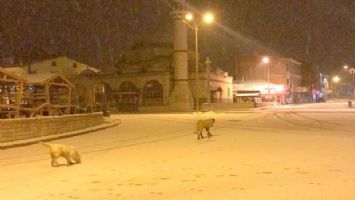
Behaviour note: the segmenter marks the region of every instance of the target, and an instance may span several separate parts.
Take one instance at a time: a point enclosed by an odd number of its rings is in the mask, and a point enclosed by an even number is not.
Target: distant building
[[[97,77],[101,70],[99,69],[77,61],[73,59],[69,58],[65,56],[60,56],[32,63],[21,67],[26,73],[31,74],[41,74],[52,73],[59,74],[72,82],[75,86],[75,90],[73,91],[74,101],[79,103],[78,104],[83,107],[91,107],[95,106],[96,102],[96,96],[94,88],[97,81]]]
[[[109,88],[111,96],[107,98],[108,103],[122,111],[135,111],[139,110],[146,111],[153,110],[151,111],[168,110],[169,100],[174,84],[173,79],[174,77],[172,63],[173,50],[171,45],[165,44],[142,44],[136,45],[122,54],[121,59],[117,62],[115,72],[110,72],[106,71],[100,74],[100,78],[104,84]],[[232,77],[220,69],[212,67],[210,63],[200,63],[199,67],[198,82],[196,85],[195,76],[196,78],[193,54],[190,54],[188,80],[194,99],[199,98],[199,103],[228,102],[232,102],[233,98],[232,92],[233,88]]]
[[[154,44],[139,44],[123,52],[114,69],[102,71],[64,56],[44,60],[20,67],[9,69],[19,76],[23,76],[23,74],[41,74],[54,73],[59,74],[71,81],[75,86],[73,93],[74,98],[73,101],[78,102],[79,106],[88,108],[89,107],[103,108],[103,106],[120,111],[165,111],[169,110],[169,101],[171,101],[171,94],[174,87],[174,69],[172,65],[173,49],[171,45],[167,44]],[[203,63],[199,63],[198,80],[196,84],[196,72],[194,60],[194,53],[189,53],[190,61],[188,67],[188,82],[194,101],[199,98],[199,104],[208,103],[216,103],[233,102],[233,78],[226,72],[212,65],[208,59]]]
[[[234,92],[235,100],[240,101],[251,99],[255,101],[285,103],[290,100],[288,98],[294,93],[303,90],[301,87],[301,74],[300,67],[301,63],[293,59],[276,56],[268,56],[268,63],[263,63],[262,60],[265,55],[257,54],[245,54],[240,56],[240,58],[237,69],[237,79],[235,82]],[[249,92],[251,96],[247,96]],[[248,89],[249,85],[251,89]]]
[[[86,73],[86,71],[91,71],[94,73],[99,73],[101,70],[82,63],[75,60],[67,57],[65,56],[59,56],[61,57],[57,57],[40,61],[29,64],[24,66],[25,71],[31,74],[50,73],[57,73],[69,79],[74,79],[74,78],[82,73]]]

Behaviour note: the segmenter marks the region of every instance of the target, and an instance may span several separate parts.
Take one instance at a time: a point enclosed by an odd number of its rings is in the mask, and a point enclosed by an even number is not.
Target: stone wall
[[[166,112],[170,111],[168,106],[140,106],[138,109],[139,112],[146,113],[151,113]]]
[[[103,123],[103,117],[102,113],[94,113],[90,114],[82,114],[72,115],[56,116],[40,117],[32,118],[16,119],[12,119],[0,120],[0,142],[8,142],[16,140],[33,138],[38,137],[51,135],[63,133],[77,130],[94,126],[98,125]]]

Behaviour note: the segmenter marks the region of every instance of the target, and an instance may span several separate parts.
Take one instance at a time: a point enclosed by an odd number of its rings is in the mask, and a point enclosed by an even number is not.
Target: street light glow
[[[344,69],[348,69],[349,68],[348,65],[344,65],[343,67]]]
[[[214,21],[214,15],[210,13],[206,13],[203,17],[203,19],[204,23],[209,24],[213,23]]]
[[[270,60],[268,56],[264,56],[262,59],[262,63],[267,64],[271,61]]]
[[[334,81],[332,82],[338,83],[340,81],[340,77],[338,76],[334,76],[332,80]]]
[[[188,13],[185,15],[185,19],[188,21],[192,21],[193,19],[194,18],[192,13]]]

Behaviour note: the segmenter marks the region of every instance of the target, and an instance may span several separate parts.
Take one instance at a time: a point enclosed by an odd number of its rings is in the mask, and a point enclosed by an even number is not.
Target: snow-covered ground
[[[61,199],[139,199],[143,200],[156,199],[241,199],[245,200],[266,199],[313,199],[346,200],[355,199],[355,123],[355,112],[316,112],[312,113],[297,112],[292,108],[293,112],[286,112],[284,107],[281,112],[274,108],[252,112],[181,114],[144,114],[112,115],[123,123],[116,127],[85,135],[53,141],[57,143],[71,144],[77,147],[82,154],[82,164],[58,167],[51,167],[47,149],[39,144],[3,150],[0,151],[0,199],[9,200],[45,199],[50,200]],[[193,131],[196,119],[214,117],[217,122],[212,130],[213,138],[198,140]],[[334,111],[339,111],[344,108],[336,107]],[[64,159],[59,161],[65,163]],[[317,106],[322,104],[312,104]]]

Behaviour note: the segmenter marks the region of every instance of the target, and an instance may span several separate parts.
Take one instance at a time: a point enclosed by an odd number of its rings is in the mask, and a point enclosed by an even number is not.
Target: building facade
[[[169,107],[176,82],[174,79],[173,54],[173,50],[171,46],[167,44],[145,44],[147,45],[135,46],[121,55],[121,60],[117,63],[115,72],[104,72],[100,75],[110,87],[113,95],[110,99],[114,99],[111,104],[117,104],[118,109],[125,107],[125,108],[133,106],[120,105],[121,103],[126,104],[130,102],[136,104],[136,110],[147,111],[164,111],[169,110]],[[198,71],[198,78],[196,81],[196,71],[194,62],[189,62],[188,67],[188,77],[187,82],[193,96],[194,104],[196,104],[196,98],[199,98],[199,104],[219,102],[232,102],[233,98],[232,91],[233,84],[232,77],[222,70],[212,66],[210,60],[204,63],[200,63]],[[189,54],[189,60],[193,60],[193,54]]]
[[[141,111],[146,112],[167,111],[171,111],[170,106],[173,97],[172,96],[176,82],[174,78],[175,69],[173,66],[173,56],[174,51],[171,44],[155,44],[137,44],[126,50],[122,53],[119,60],[116,64],[114,69],[102,71],[64,56],[33,63],[29,66],[21,67],[26,71],[32,74],[57,73],[65,77],[75,85],[75,89],[73,92],[76,102],[83,108],[94,107],[99,108],[108,107],[113,111],[130,112]],[[196,98],[199,98],[199,104],[208,103],[216,103],[233,102],[233,78],[226,72],[212,65],[210,61],[206,59],[206,63],[199,63],[198,76],[198,80],[196,80],[196,71],[194,62],[188,62],[188,73],[187,84],[191,91],[194,107],[196,107]],[[189,61],[194,60],[194,54],[189,52]],[[182,96],[185,94],[178,94]]]
[[[102,71],[98,69],[72,59],[65,56],[59,56],[61,57],[56,57],[37,62],[32,63],[24,66],[24,70],[28,73],[31,74],[52,73],[57,73],[69,79],[74,79],[83,72],[87,70],[93,71],[95,73]]]
[[[81,107],[85,108],[90,107],[94,107],[96,104],[95,84],[97,83],[98,79],[98,75],[101,70],[75,60],[65,56],[60,56],[47,59],[43,60],[22,66],[18,67],[25,73],[34,75],[39,74],[58,74],[67,79],[74,85],[72,95],[73,93],[73,102]]]
[[[268,62],[263,62],[264,55],[258,54],[245,54],[240,56],[239,62],[237,65],[237,79],[235,82],[234,94],[235,100],[242,101],[246,99],[257,98],[253,100],[264,102],[271,102],[286,103],[291,95],[301,89],[301,74],[300,67],[301,63],[294,60],[294,59],[277,56],[268,56]],[[254,85],[248,89],[247,89],[249,85]],[[248,93],[249,93],[255,96],[248,96]],[[258,96],[254,95],[258,94]]]

